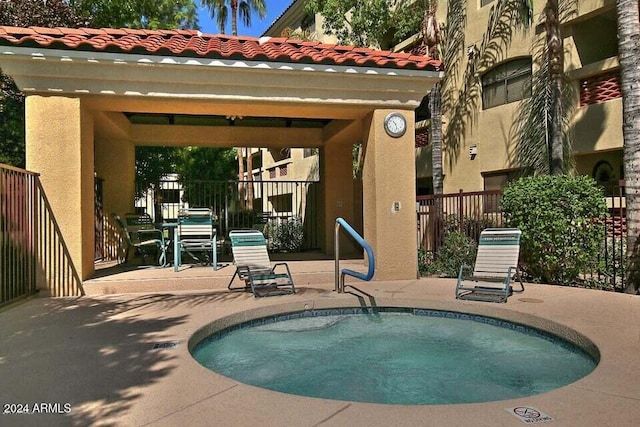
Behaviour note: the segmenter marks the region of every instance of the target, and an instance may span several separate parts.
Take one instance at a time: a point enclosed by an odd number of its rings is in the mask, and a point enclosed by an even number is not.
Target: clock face
[[[390,113],[385,117],[384,123],[385,131],[391,136],[396,138],[402,136],[406,131],[407,125],[404,116],[398,113]]]

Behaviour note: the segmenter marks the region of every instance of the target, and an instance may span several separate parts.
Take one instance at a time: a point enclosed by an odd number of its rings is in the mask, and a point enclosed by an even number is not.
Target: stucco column
[[[28,169],[40,173],[40,178],[54,216],[59,226],[72,261],[81,279],[88,279],[94,273],[94,170],[93,119],[91,113],[84,109],[80,99],[54,96],[49,97],[31,95],[26,98],[26,165]]]
[[[324,253],[334,255],[335,218],[342,217],[355,227],[354,214],[353,170],[352,151],[352,143],[342,141],[328,144],[322,149],[320,162],[321,170],[321,180],[324,190],[323,195],[324,217]],[[362,253],[345,234],[341,234],[341,241],[340,252],[341,256],[355,256]]]
[[[392,280],[413,279],[417,278],[417,252],[415,198],[415,150],[414,115],[412,111],[402,111],[408,126],[404,136],[392,139],[384,130],[384,118],[393,110],[376,110],[364,120],[365,146],[363,176],[363,194],[364,238],[372,245],[376,259],[376,267],[375,280]]]

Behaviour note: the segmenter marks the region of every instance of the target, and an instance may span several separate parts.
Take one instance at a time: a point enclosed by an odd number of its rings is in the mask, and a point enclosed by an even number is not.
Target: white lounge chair
[[[505,302],[512,292],[511,281],[513,277],[517,278],[520,284],[520,292],[525,291],[518,266],[521,231],[518,229],[502,228],[500,229],[485,229],[480,236],[475,265],[473,273],[469,276],[470,266],[461,266],[456,287],[456,299],[462,299],[499,302]]]
[[[210,209],[206,208],[190,208],[179,211],[177,230],[174,237],[174,271],[177,271],[182,262],[182,254],[187,253],[194,259],[200,262],[204,265],[212,264],[214,270],[217,270],[217,259],[216,230],[213,223],[215,217]]]
[[[233,258],[236,270],[228,285],[228,290],[251,290],[256,297],[295,293],[295,286],[288,265],[284,263],[275,263],[272,268],[267,250],[265,236],[258,230],[233,230],[228,234],[231,241]],[[232,286],[236,277],[245,282],[244,286]],[[275,272],[278,267],[282,267],[279,273]]]

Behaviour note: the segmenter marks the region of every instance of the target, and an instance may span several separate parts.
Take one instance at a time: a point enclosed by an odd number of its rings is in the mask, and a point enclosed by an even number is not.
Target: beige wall
[[[104,180],[103,195],[104,208],[106,213],[115,213],[122,215],[131,211],[133,204],[135,188],[135,147],[128,140],[112,139],[108,139],[97,137],[95,143],[95,169],[97,177]]]
[[[87,279],[94,273],[94,230],[93,226],[94,210],[94,169],[93,118],[90,112],[83,108],[81,100],[74,98],[31,95],[26,99],[26,165],[28,169],[38,171],[41,175],[41,181],[62,234],[81,279]]]
[[[444,191],[448,193],[460,190],[474,191],[483,189],[482,173],[515,168],[515,146],[512,136],[512,123],[518,107],[518,102],[482,110],[481,89],[475,99],[464,106],[467,112],[464,122],[455,121],[450,111],[443,111],[444,127],[451,126],[463,130],[460,140],[449,139],[445,140],[444,159]],[[580,79],[618,68],[617,60],[608,56],[615,48],[615,20],[611,18],[615,2],[610,0],[587,0],[577,2],[577,12],[563,28],[565,47],[565,67],[576,93],[575,101],[577,106]],[[620,149],[622,145],[622,134],[621,99],[614,99],[601,104],[577,107],[573,123],[574,150],[576,155]],[[479,8],[480,1],[467,3],[467,23],[464,46],[479,45],[486,30],[489,11],[494,4]],[[481,76],[485,71],[510,59],[530,55],[535,38],[545,34],[535,35],[533,29],[516,33],[509,47],[484,69],[479,71]],[[466,66],[466,56],[462,55],[457,67],[450,66],[448,70],[458,70],[457,82],[461,82],[462,72]],[[538,23],[539,16],[545,2],[534,2],[534,23]],[[471,145],[478,145],[478,154],[472,161],[469,157],[468,150]],[[444,19],[445,8],[440,8],[440,18]],[[416,161],[422,161],[424,156],[416,156]],[[425,170],[418,165],[418,171]]]
[[[322,248],[325,253],[333,255],[335,251],[335,236],[334,229],[336,219],[340,217],[344,219],[355,228],[354,205],[352,150],[353,141],[344,140],[328,144],[322,151],[320,162],[322,166],[321,177],[321,183],[323,191],[324,221],[324,243]],[[340,234],[340,251],[341,257],[358,256],[362,252],[344,232]]]
[[[373,112],[363,123],[364,131],[363,203],[364,221],[364,238],[372,245],[376,259],[376,280],[416,279],[417,269],[417,248],[415,203],[416,199],[415,184],[416,176],[414,167],[405,167],[415,162],[414,111],[402,111],[409,124],[406,133],[401,138],[392,138],[385,133],[383,126],[384,119],[392,110],[379,109]],[[400,203],[398,212],[393,209],[395,203]]]

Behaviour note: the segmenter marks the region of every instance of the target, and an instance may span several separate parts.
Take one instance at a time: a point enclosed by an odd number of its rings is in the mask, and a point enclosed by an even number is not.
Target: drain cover
[[[169,341],[167,342],[155,343],[152,348],[153,350],[162,349],[173,349],[177,347],[178,343],[179,342],[173,341]]]

